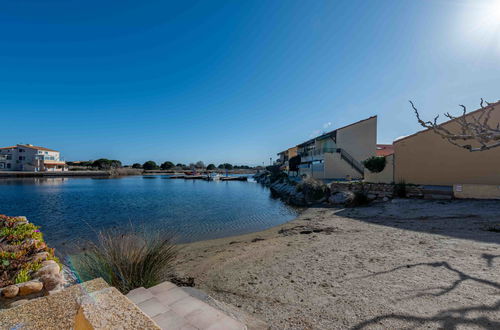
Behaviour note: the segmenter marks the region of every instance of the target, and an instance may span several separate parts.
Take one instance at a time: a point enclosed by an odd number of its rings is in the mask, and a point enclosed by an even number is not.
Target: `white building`
[[[22,143],[15,146],[0,148],[0,171],[32,171],[36,172],[43,171],[65,171],[68,169],[66,163],[60,159],[60,153],[57,151],[42,147],[34,146],[30,144],[23,145]]]

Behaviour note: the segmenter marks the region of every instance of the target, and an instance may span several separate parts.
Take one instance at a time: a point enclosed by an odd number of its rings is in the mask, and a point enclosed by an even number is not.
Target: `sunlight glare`
[[[481,49],[483,51],[492,50],[500,55],[500,0],[473,0],[471,1],[467,1],[466,5],[462,7],[462,12],[458,19],[458,23],[461,27],[459,37],[472,47]]]

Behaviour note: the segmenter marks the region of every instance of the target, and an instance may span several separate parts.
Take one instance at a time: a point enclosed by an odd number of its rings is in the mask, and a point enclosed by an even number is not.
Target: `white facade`
[[[48,171],[66,171],[67,169],[65,162],[60,159],[60,152],[42,147],[34,146],[30,144],[23,145],[19,144],[15,146],[0,148],[0,171],[31,171],[35,172]]]

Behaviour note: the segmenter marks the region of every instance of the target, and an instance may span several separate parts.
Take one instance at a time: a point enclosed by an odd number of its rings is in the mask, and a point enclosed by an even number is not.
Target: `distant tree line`
[[[254,169],[254,167],[243,165],[233,165],[229,163],[222,163],[217,166],[212,163],[207,165],[206,167],[204,161],[198,161],[195,163],[191,163],[188,165],[181,163],[174,164],[172,161],[166,161],[158,165],[155,161],[149,160],[142,164],[138,163],[134,163],[131,167],[136,169],[153,170],[169,170],[173,169],[180,170],[207,170],[212,171],[217,169],[222,170],[245,169]],[[67,162],[68,165],[73,166],[90,167],[102,170],[108,170],[123,167],[122,162],[118,160],[113,160],[102,158],[94,161]]]

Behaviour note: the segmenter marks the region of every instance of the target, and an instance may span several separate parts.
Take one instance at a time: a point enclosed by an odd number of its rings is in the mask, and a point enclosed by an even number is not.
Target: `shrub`
[[[92,167],[95,167],[102,170],[107,170],[122,167],[122,163],[120,161],[116,160],[111,160],[103,158],[97,160],[92,163]]]
[[[143,165],[143,169],[146,170],[153,170],[158,169],[158,165],[153,161],[152,160],[145,162]]]
[[[383,171],[386,165],[386,158],[382,156],[373,156],[363,161],[363,165],[371,172],[374,173],[378,173]]]
[[[233,165],[232,165],[228,163],[224,163],[222,164],[221,164],[217,167],[220,169],[232,170],[233,169]]]
[[[172,163],[173,162],[167,161],[163,163],[162,163],[160,167],[161,167],[162,170],[167,170],[172,168],[176,166]]]
[[[131,228],[127,231],[109,230],[100,232],[96,243],[92,242],[87,242],[88,248],[82,254],[75,256],[71,262],[76,274],[83,282],[101,276],[105,281],[125,294],[134,288],[143,287],[147,288],[163,282],[171,277],[173,269],[173,262],[177,254],[177,248],[172,242],[171,236],[165,234],[158,231],[152,232],[138,231]]]
[[[215,170],[216,168],[217,167],[213,164],[209,164],[206,169],[209,170]]]
[[[143,168],[142,167],[142,165],[138,163],[134,163],[132,166],[132,168],[139,169]]]
[[[407,197],[407,185],[405,181],[403,179],[396,184],[394,186],[394,195],[400,198],[404,198]]]

